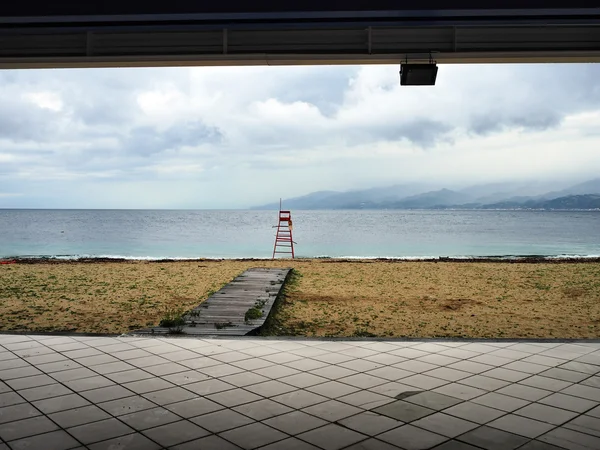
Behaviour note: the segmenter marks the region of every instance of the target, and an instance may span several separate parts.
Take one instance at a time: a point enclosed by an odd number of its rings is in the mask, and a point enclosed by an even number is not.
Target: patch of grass
[[[263,317],[263,311],[255,306],[252,306],[254,307],[248,309],[245,314],[245,321],[248,322],[259,319]]]
[[[173,334],[177,334],[182,333],[185,322],[184,316],[185,310],[181,308],[176,309],[166,310],[159,324],[160,328],[161,327],[169,328],[169,332]]]

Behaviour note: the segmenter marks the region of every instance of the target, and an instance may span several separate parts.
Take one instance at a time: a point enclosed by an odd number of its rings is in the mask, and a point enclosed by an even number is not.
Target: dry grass
[[[167,311],[192,308],[244,270],[251,267],[294,267],[298,275],[280,307],[270,333],[315,336],[506,337],[531,337],[600,338],[600,263],[550,264],[412,262],[297,260],[292,261],[216,261],[97,263],[21,264],[0,266],[0,326],[1,330],[62,331],[117,333],[157,324]]]

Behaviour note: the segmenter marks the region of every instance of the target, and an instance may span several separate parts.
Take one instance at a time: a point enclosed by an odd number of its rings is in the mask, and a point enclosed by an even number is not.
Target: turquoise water
[[[362,211],[293,211],[296,256],[309,257],[382,257],[401,258],[491,256],[563,255],[600,256],[600,212],[594,211]],[[277,212],[273,211],[61,210],[0,210],[0,257],[28,256],[93,257],[121,257],[141,259],[176,258],[270,258],[272,253]]]

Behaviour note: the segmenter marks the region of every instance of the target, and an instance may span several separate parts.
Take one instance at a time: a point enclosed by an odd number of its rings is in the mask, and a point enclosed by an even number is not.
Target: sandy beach
[[[266,332],[278,335],[411,337],[600,338],[600,265],[599,261],[555,262],[492,262],[340,260],[221,260],[144,262],[138,261],[25,261],[14,264],[0,265],[0,331],[58,331],[88,333],[121,333],[157,324],[166,313],[193,307],[249,267],[293,267],[295,275]]]

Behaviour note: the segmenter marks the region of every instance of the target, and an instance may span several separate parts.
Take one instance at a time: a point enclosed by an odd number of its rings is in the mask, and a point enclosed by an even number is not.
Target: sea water
[[[334,211],[292,211],[296,257],[402,258],[547,256],[552,257],[576,256],[583,257],[600,256],[600,211],[467,211],[338,210]],[[277,211],[179,210],[0,210],[0,257],[121,257],[134,259],[191,258],[271,258],[277,217]]]

